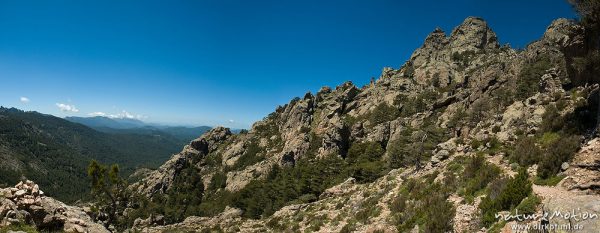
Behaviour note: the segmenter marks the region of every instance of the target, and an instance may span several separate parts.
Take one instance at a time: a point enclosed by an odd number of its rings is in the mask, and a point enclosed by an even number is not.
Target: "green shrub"
[[[534,194],[531,194],[521,202],[515,209],[516,212],[517,210],[519,214],[525,214],[527,215],[536,213],[536,209],[537,207],[541,202],[541,201],[538,196]]]
[[[532,137],[523,136],[519,137],[514,150],[510,156],[510,160],[517,163],[522,166],[529,166],[539,162],[543,154],[543,150],[536,145],[536,140]]]
[[[538,56],[536,60],[530,63],[525,64],[520,71],[519,78],[517,79],[516,96],[520,101],[529,97],[539,90],[538,84],[540,80],[542,75],[544,75],[547,70],[552,67],[551,59],[547,56]]]
[[[465,192],[465,196],[470,197],[475,195],[475,193],[485,188],[490,182],[498,177],[501,171],[498,167],[489,163],[485,161],[485,159],[483,155],[480,154],[475,156],[470,157],[464,169],[462,176],[462,181],[464,184]]]
[[[569,136],[567,137],[562,137],[554,143],[550,145],[546,148],[546,156],[543,157],[538,165],[538,176],[543,179],[546,179],[558,173],[563,162],[570,160],[572,156],[579,148],[580,144],[580,140],[578,136]]]
[[[12,224],[8,226],[4,227],[0,229],[0,233],[17,232],[35,233],[39,233],[38,232],[34,226],[29,225],[25,223],[20,222],[16,224]]]
[[[539,143],[543,146],[547,146],[552,144],[554,143],[561,138],[561,135],[559,133],[553,132],[544,132],[539,140]]]
[[[543,178],[538,177],[534,180],[534,184],[538,185],[547,186],[556,186],[560,181],[566,177],[567,176],[561,175],[555,175],[557,176],[552,176],[546,179],[541,179]]]
[[[350,147],[347,153],[346,160],[350,163],[357,163],[367,161],[378,161],[382,156],[385,152],[380,143],[376,142],[365,142],[363,143],[353,143]]]
[[[247,147],[245,153],[240,156],[236,162],[231,168],[233,170],[242,170],[248,166],[252,165],[264,160],[264,156],[260,154],[263,152],[263,148],[260,147],[256,141],[251,141]]]
[[[209,185],[209,190],[215,190],[219,189],[224,188],[226,187],[226,183],[227,177],[224,172],[218,172],[214,174]]]
[[[558,109],[553,105],[548,105],[545,109],[545,111],[542,117],[543,121],[542,120],[541,128],[543,132],[556,132],[560,130],[564,127],[565,123],[565,119],[560,115]]]
[[[487,197],[483,198],[478,208],[482,211],[482,222],[485,226],[489,226],[496,221],[495,214],[500,211],[505,210],[510,210],[520,204],[522,200],[531,194],[532,191],[531,184],[528,179],[527,173],[525,169],[520,169],[519,173],[514,177],[508,180],[500,192],[495,197],[489,194]]]
[[[430,198],[427,198],[425,202],[426,210],[425,218],[427,219],[424,226],[424,232],[436,233],[439,232],[451,232],[453,228],[452,221],[454,217],[455,213],[455,209],[452,203],[447,200],[447,196],[436,193],[432,194]]]
[[[396,107],[389,105],[385,103],[381,103],[375,107],[370,114],[368,119],[373,125],[377,125],[384,122],[388,122],[393,120],[397,118],[399,116],[400,112]]]
[[[492,132],[495,133],[497,133],[501,131],[501,127],[497,125],[496,125],[492,128]]]
[[[393,199],[389,207],[391,212],[394,213],[401,213],[405,211],[407,203],[406,204],[407,199],[405,195],[401,194],[400,194],[394,199]]]
[[[385,162],[380,159],[385,152],[380,143],[374,142],[365,142],[363,143],[356,143],[352,144],[348,151],[346,160],[350,166],[352,176],[359,182],[371,182],[383,175],[387,169]]]
[[[396,223],[399,232],[408,232],[416,225],[420,225],[425,232],[452,232],[452,220],[455,214],[455,210],[452,204],[447,200],[452,190],[446,186],[434,181],[437,175],[436,173],[417,179],[409,179],[402,185],[400,193],[394,202],[392,209],[397,211],[392,211],[393,218]]]
[[[468,121],[473,125],[475,125],[485,118],[484,117],[488,114],[488,113],[491,107],[488,101],[481,99],[477,99],[479,100],[474,101],[467,114]]]
[[[400,116],[407,117],[420,112],[427,110],[428,102],[434,101],[438,98],[438,94],[434,91],[430,90],[425,90],[416,96],[411,98],[404,94],[400,94],[395,98],[394,103],[396,105],[402,104],[402,109],[400,112]]]
[[[349,175],[346,170],[347,166],[346,162],[336,156],[330,156],[320,159],[306,159],[298,160],[294,167],[290,168],[286,168],[274,167],[265,180],[253,180],[241,190],[233,194],[231,205],[244,210],[243,216],[250,218],[259,218],[263,216],[269,216],[282,207],[292,202],[311,201],[321,194],[326,189],[345,180]]]
[[[186,217],[195,215],[197,216],[202,214],[199,208],[204,194],[204,188],[202,180],[199,174],[199,170],[194,166],[190,165],[182,170],[175,178],[171,187],[166,194],[166,200],[164,208],[165,220],[169,223],[182,222]]]

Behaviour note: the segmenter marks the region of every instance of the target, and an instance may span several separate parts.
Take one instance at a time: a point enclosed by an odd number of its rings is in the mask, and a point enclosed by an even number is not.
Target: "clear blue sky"
[[[178,124],[203,125],[224,125],[237,128],[246,127],[296,96],[301,96],[308,91],[316,92],[323,85],[335,86],[349,79],[360,86],[367,83],[371,77],[378,77],[384,66],[399,68],[433,29],[439,26],[448,33],[468,16],[482,16],[497,34],[501,42],[520,48],[540,37],[553,19],[560,17],[575,18],[575,14],[565,0],[455,1],[385,1],[381,0],[357,1],[227,1],[54,1],[0,0],[0,105],[62,116],[84,116],[96,112],[112,115],[142,116],[145,121]]]

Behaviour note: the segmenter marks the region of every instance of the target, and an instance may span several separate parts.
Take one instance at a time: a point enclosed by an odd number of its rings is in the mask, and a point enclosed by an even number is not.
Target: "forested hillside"
[[[155,168],[180,149],[183,144],[182,140],[166,133],[158,134],[144,134],[124,132],[120,133],[108,133],[100,132],[80,124],[70,122],[60,118],[35,112],[27,112],[12,108],[0,108],[0,184],[13,184],[23,178],[35,180],[44,187],[48,194],[65,201],[72,201],[83,198],[89,193],[88,179],[86,175],[86,167],[90,160],[94,159],[107,163],[119,163],[125,175],[139,167]],[[198,131],[198,136],[203,133]]]

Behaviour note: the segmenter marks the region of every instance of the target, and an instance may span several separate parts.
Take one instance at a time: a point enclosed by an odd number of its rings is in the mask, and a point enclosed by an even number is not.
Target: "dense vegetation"
[[[454,180],[445,180],[442,182],[434,182],[438,172],[419,179],[410,179],[404,182],[398,195],[390,204],[390,209],[396,222],[399,232],[410,231],[416,225],[420,225],[424,232],[447,232],[452,230],[452,220],[455,213],[455,209],[452,203],[446,200],[453,191]]]
[[[346,166],[342,159],[333,156],[330,158],[301,160],[292,168],[281,168],[275,167],[268,176],[266,180],[257,180],[253,181],[233,197],[233,206],[237,207],[244,210],[244,216],[251,218],[258,218],[271,215],[277,210],[286,205],[296,202],[309,202],[317,200],[317,198],[325,189],[343,181],[347,177],[347,173],[344,171]]]
[[[529,196],[532,192],[531,183],[528,179],[527,171],[522,168],[516,176],[507,180],[505,179],[497,179],[494,184],[491,185],[487,195],[482,201],[479,206],[482,213],[482,222],[486,227],[497,221],[495,214],[503,210],[510,210],[518,206],[522,200]]]
[[[539,56],[533,61],[524,65],[517,80],[516,97],[519,101],[527,98],[531,96],[535,93],[539,91],[538,84],[541,78],[546,72],[550,68],[553,66],[551,62],[549,57],[545,56]]]
[[[114,134],[101,133],[80,124],[73,123],[53,116],[32,112],[26,112],[15,109],[0,108],[0,159],[0,184],[4,186],[13,185],[23,178],[35,180],[41,187],[49,195],[68,202],[86,198],[89,188],[85,173],[87,163],[92,159],[107,163],[117,163],[121,165],[125,174],[131,173],[136,168],[141,166],[154,167],[158,166],[172,154],[182,150],[180,141],[168,136],[162,136],[131,134],[126,133]]]
[[[560,170],[562,163],[569,161],[575,152],[579,149],[582,138],[581,135],[589,134],[589,129],[594,127],[590,123],[590,118],[593,119],[594,112],[589,110],[589,106],[583,106],[572,113],[564,116],[560,115],[559,110],[555,105],[551,104],[546,107],[546,111],[543,117],[543,121],[541,126],[541,130],[538,134],[531,136],[521,136],[517,142],[514,149],[509,157],[513,162],[517,162],[522,166],[529,166],[534,164],[538,164],[538,177],[541,179],[549,179],[555,176]]]

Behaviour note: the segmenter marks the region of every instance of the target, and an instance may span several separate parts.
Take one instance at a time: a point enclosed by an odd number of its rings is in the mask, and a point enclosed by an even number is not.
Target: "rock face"
[[[140,220],[138,228],[145,232],[196,231],[217,228],[234,232],[276,232],[284,230],[303,231],[338,232],[344,226],[351,225],[356,232],[397,232],[398,223],[390,204],[405,188],[405,181],[432,175],[437,183],[446,178],[445,173],[465,165],[456,159],[482,155],[506,176],[513,176],[517,173],[511,168],[506,151],[498,150],[496,143],[514,149],[518,135],[532,136],[540,132],[544,114],[549,106],[560,106],[559,115],[564,116],[574,113],[578,107],[588,105],[593,95],[598,92],[599,85],[569,87],[567,62],[568,54],[575,54],[582,43],[582,28],[573,22],[565,19],[557,19],[550,25],[542,38],[521,51],[499,45],[497,36],[482,18],[468,17],[447,36],[442,29],[436,28],[400,69],[384,68],[379,78],[362,87],[346,82],[334,88],[323,87],[315,94],[308,93],[302,98],[296,98],[253,125],[247,133],[232,135],[225,129],[216,129],[195,140],[148,177],[131,187],[148,196],[167,191],[183,165],[193,165],[198,169],[206,187],[210,186],[215,176],[226,177],[226,182],[214,190],[234,193],[243,189],[252,181],[265,179],[275,166],[292,167],[304,158],[319,159],[335,156],[345,159],[352,144],[375,143],[385,150],[384,160],[396,155],[392,147],[397,141],[406,140],[413,142],[422,131],[434,138],[435,132],[426,130],[433,128],[450,136],[428,146],[421,170],[409,165],[394,169],[374,182],[362,184],[351,178],[322,192],[317,201],[305,204],[292,204],[258,220],[241,218],[241,210],[229,208],[219,215],[212,217],[188,217],[184,222],[163,226],[152,226],[153,219]],[[562,184],[565,189],[588,192],[587,198],[596,197],[598,161],[595,150],[586,147],[579,153],[588,155],[585,160],[578,157],[564,166],[563,173],[568,176]],[[474,232],[481,229],[479,203],[484,196],[480,195],[471,203],[457,191],[450,196],[450,203],[463,213],[455,215],[452,223],[455,232]],[[377,215],[358,221],[356,214],[375,209]],[[515,91],[523,88],[525,78],[534,79],[526,87],[532,90],[516,96]],[[415,232],[421,231],[420,225],[409,227]],[[535,175],[537,164],[528,169]]]
[[[81,208],[66,205],[61,202],[45,196],[37,184],[28,180],[13,187],[4,189],[0,189],[0,227],[7,226],[12,224],[25,223],[33,225],[39,230],[46,231],[53,231],[101,233],[109,233],[109,231],[101,225],[94,222]]]
[[[499,48],[498,40],[495,33],[489,28],[487,24],[482,18],[474,17],[468,17],[464,22],[452,31],[449,44],[451,48],[455,49],[454,52],[477,51],[483,49],[491,50]]]
[[[600,139],[594,139],[587,142],[585,146],[574,156],[572,163],[565,166],[564,173],[567,177],[561,182],[561,186],[569,190],[580,191],[590,194],[600,194]]]
[[[172,184],[175,177],[188,163],[199,160],[204,156],[216,149],[221,142],[229,138],[232,134],[229,129],[222,127],[216,127],[203,135],[199,138],[194,140],[188,145],[187,144],[180,153],[175,155],[156,170],[152,172],[145,178],[131,187],[141,193],[152,195],[158,193],[164,193],[170,186]]]

